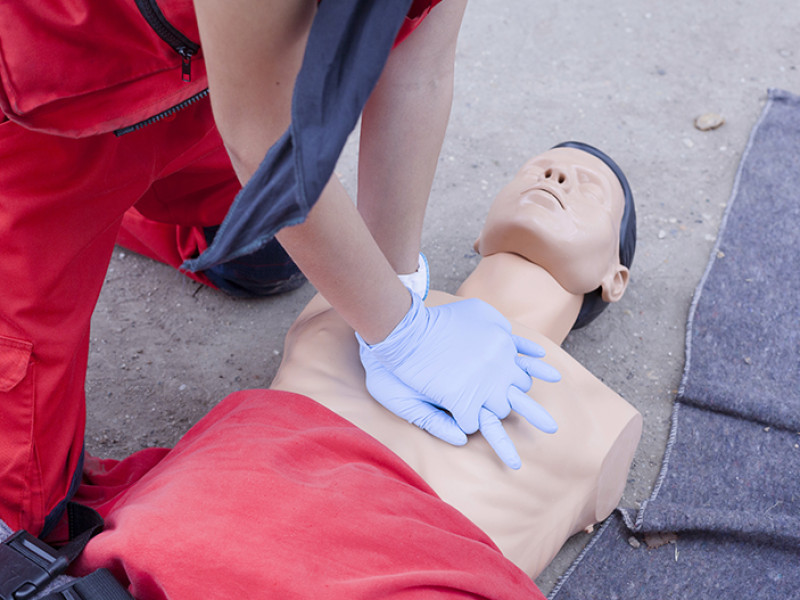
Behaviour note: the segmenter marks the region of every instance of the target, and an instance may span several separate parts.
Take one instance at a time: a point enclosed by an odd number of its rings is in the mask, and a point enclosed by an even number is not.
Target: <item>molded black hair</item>
[[[624,209],[621,221],[620,230],[619,257],[622,264],[630,269],[634,257],[636,242],[636,222],[635,207],[631,188],[625,175],[613,159],[599,149],[584,143],[575,141],[568,141],[557,145],[553,148],[573,148],[587,152],[603,161],[614,173],[620,182],[624,195]],[[573,328],[578,329],[587,325],[591,322],[607,307],[608,303],[602,300],[602,293],[600,288],[585,294],[582,306]]]

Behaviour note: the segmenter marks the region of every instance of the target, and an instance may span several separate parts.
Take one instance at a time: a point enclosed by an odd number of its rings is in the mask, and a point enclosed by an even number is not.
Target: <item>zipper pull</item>
[[[182,59],[182,80],[185,82],[191,82],[191,61],[193,54],[194,54],[192,50],[184,46],[180,46],[182,47],[176,48]]]

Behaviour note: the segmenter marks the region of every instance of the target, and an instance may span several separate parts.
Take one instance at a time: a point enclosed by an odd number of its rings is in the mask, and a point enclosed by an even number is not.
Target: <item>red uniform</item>
[[[0,125],[0,327],[0,517],[11,526],[41,532],[45,519],[65,497],[82,454],[85,416],[84,381],[88,352],[90,320],[124,214],[135,201],[153,218],[165,220],[166,236],[153,227],[153,238],[174,251],[203,248],[202,226],[218,224],[238,187],[212,121],[208,104],[198,104],[179,113],[172,122],[162,122],[118,139],[111,134],[76,139],[62,138],[27,130],[8,120]]]

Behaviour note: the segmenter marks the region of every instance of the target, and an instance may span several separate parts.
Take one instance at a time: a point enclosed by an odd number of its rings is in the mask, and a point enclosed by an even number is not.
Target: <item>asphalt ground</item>
[[[623,299],[587,328],[571,334],[563,346],[594,374],[638,408],[644,416],[644,432],[621,503],[635,507],[651,493],[667,441],[672,404],[683,370],[685,325],[692,296],[706,266],[748,137],[763,107],[769,87],[800,92],[799,65],[800,4],[789,2],[676,2],[593,1],[550,2],[470,0],[460,36],[453,110],[427,215],[422,248],[430,260],[432,288],[453,292],[479,260],[471,248],[494,195],[528,158],[564,140],[581,140],[605,150],[620,164],[630,180],[636,199],[639,237],[630,285]],[[87,386],[87,448],[96,455],[120,457],[142,447],[171,444],[225,395],[242,388],[267,387],[280,362],[283,335],[314,292],[310,285],[280,297],[254,301],[234,300],[190,281],[173,270],[117,248],[94,316]],[[536,581],[548,591],[590,537],[579,533]],[[348,188],[355,188],[355,140],[350,141],[337,170]],[[697,130],[694,119],[709,112],[723,117],[724,125],[710,131]]]

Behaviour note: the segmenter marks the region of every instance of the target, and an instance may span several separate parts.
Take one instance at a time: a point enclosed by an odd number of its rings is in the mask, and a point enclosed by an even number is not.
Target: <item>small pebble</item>
[[[722,116],[715,113],[707,113],[696,117],[694,124],[696,129],[703,131],[707,131],[715,129],[724,124],[724,119]]]
[[[657,532],[645,535],[645,542],[649,549],[654,549],[670,543],[676,543],[678,538],[677,534],[670,532]]]
[[[640,548],[641,544],[637,538],[633,536],[630,536],[627,540],[630,546],[636,549]]]

